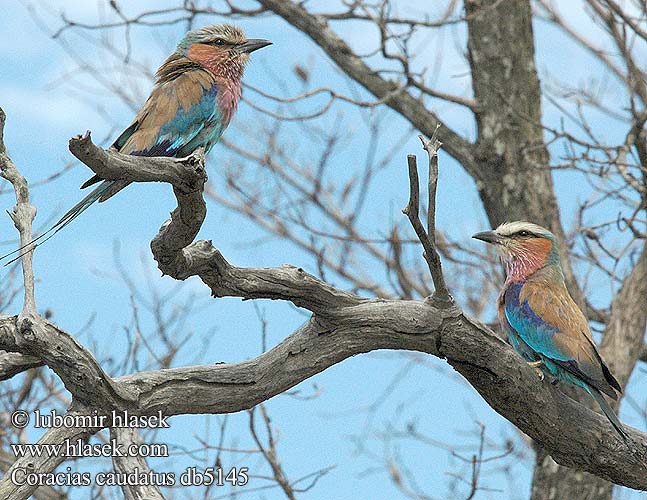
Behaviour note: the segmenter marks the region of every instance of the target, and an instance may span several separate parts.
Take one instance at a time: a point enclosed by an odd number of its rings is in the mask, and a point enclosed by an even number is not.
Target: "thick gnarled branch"
[[[468,106],[474,113],[478,122],[475,145],[463,154],[473,159],[467,167],[475,179],[493,226],[502,221],[501,217],[527,218],[551,226],[562,241],[564,234],[560,227],[558,206],[553,202],[551,177],[544,171],[549,163],[542,138],[539,83],[535,73],[530,1],[519,2],[513,7],[498,0],[465,2],[467,14],[451,22],[468,20],[469,42],[469,56],[475,97],[466,104],[448,97],[436,94],[440,98]],[[410,70],[397,71],[398,82],[389,82],[388,77],[396,72],[381,72],[373,60],[355,53],[332,31],[338,20],[355,18],[369,21],[381,31],[381,43],[385,58],[397,63],[399,57],[409,59],[409,53],[404,49],[393,52],[385,45],[399,42],[399,34],[407,31],[405,26],[390,33],[389,22],[408,22],[406,17],[396,16],[386,8],[361,2],[348,2],[348,9],[331,14],[322,13],[303,2],[277,1],[262,1],[264,6],[249,15],[260,14],[271,8],[294,26],[311,36],[347,74],[373,92],[383,93],[378,102],[386,102],[422,130],[424,126],[433,129],[434,120],[421,121],[416,118],[425,115],[429,108],[422,98],[412,107],[402,105],[411,99],[405,94],[384,92],[390,83],[397,83],[422,94],[435,95],[423,86],[426,78],[410,80]],[[615,337],[603,346],[611,365],[621,366],[620,379],[632,372],[635,342],[632,332],[644,336],[644,322],[639,315],[625,314],[619,309],[637,303],[631,292],[618,302],[612,328],[607,326],[607,333]],[[569,287],[580,305],[584,304],[569,263],[565,260],[565,270]],[[563,470],[551,466],[544,468],[554,476],[563,476]],[[463,146],[449,137],[448,151]],[[598,497],[597,484],[590,480],[592,496]],[[610,18],[611,14],[599,11],[598,20]],[[610,9],[626,22],[621,10],[614,7]],[[630,21],[628,32],[641,32]],[[594,320],[607,324],[607,318],[590,316]],[[608,61],[607,54],[595,53],[603,62]],[[442,17],[440,22],[425,25],[443,25],[446,19]],[[626,31],[621,29],[622,41],[626,42]],[[411,24],[409,28],[412,33],[414,28],[425,24]],[[641,82],[641,78],[632,78],[627,83]],[[403,290],[416,288],[405,282]],[[131,19],[124,18],[124,26],[129,26]],[[194,15],[193,7],[187,7],[187,13]],[[223,289],[216,294],[235,293]],[[535,480],[538,488],[547,483]],[[425,286],[421,295],[430,293]],[[171,260],[169,269],[177,268]],[[629,69],[631,58],[626,56]],[[630,108],[634,111],[632,96]],[[569,479],[560,481],[563,486]],[[629,344],[617,345],[628,340]]]
[[[98,372],[93,380],[96,368],[86,368],[85,380],[76,380],[79,367],[69,361],[75,357],[85,364],[97,363],[70,336],[47,322],[40,323],[34,333],[38,354],[59,374],[75,397],[93,408],[127,407],[132,415],[149,415],[161,410],[167,415],[234,412],[249,408],[282,392],[349,357],[378,349],[413,350],[444,358],[473,385],[493,408],[548,450],[557,462],[593,473],[608,480],[634,488],[647,490],[647,435],[633,429],[627,429],[634,443],[630,450],[618,437],[605,418],[575,402],[548,383],[539,383],[535,374],[511,348],[488,329],[472,321],[453,304],[433,298],[425,301],[369,299],[339,290],[295,267],[261,268],[241,268],[231,265],[208,241],[192,242],[204,218],[204,203],[199,192],[184,193],[175,188],[178,206],[150,245],[162,271],[181,279],[195,275],[200,277],[216,296],[228,295],[246,299],[269,298],[289,301],[312,312],[313,317],[277,346],[254,359],[238,363],[187,367],[139,373],[112,379]],[[0,317],[0,347],[31,355],[35,350],[24,342],[15,341],[24,325],[12,317]],[[0,491],[16,491],[6,478],[0,484]],[[25,498],[31,492],[27,488],[11,498]],[[44,356],[41,346],[50,345],[54,353]],[[138,176],[123,172],[121,178],[132,180]],[[45,463],[43,472],[58,464]],[[117,153],[106,151],[108,157]],[[159,179],[169,174],[162,172]]]
[[[647,436],[635,430],[629,430],[638,448],[629,451],[601,416],[579,405],[548,384],[537,385],[535,376],[509,347],[488,330],[476,325],[453,304],[433,299],[427,302],[366,299],[336,289],[298,268],[290,267],[257,269],[232,267],[209,241],[191,242],[204,218],[202,212],[192,221],[198,192],[187,196],[176,191],[178,206],[151,244],[156,260],[172,263],[162,271],[182,278],[196,274],[209,286],[215,296],[234,296],[247,299],[266,298],[287,300],[314,313],[313,318],[278,346],[252,361],[203,369],[199,367],[145,374],[143,383],[140,374],[121,378],[119,382],[129,385],[128,394],[136,393],[140,409],[165,408],[169,414],[200,412],[236,411],[250,407],[355,354],[383,348],[417,350],[446,358],[483,396],[494,408],[547,449],[558,462],[586,470],[617,483],[627,484],[626,466],[630,463],[632,487],[647,489],[647,479],[644,474],[647,454]],[[502,390],[511,379],[506,374],[516,364],[524,380],[516,380]],[[578,414],[577,425],[567,431],[564,415]],[[564,435],[580,443],[578,451],[564,443]],[[175,396],[192,394],[191,404]],[[609,467],[611,455],[618,459],[614,466]],[[510,402],[516,398],[518,406]],[[605,439],[594,439],[597,434]],[[598,456],[605,457],[599,464]]]
[[[4,321],[0,322],[0,349],[32,356],[41,360],[59,376],[76,401],[85,404],[92,404],[99,408],[117,408],[124,409],[129,406],[129,395],[120,393],[114,385],[111,378],[101,368],[92,354],[70,335],[40,317],[33,318],[5,317]]]
[[[457,308],[449,309],[434,302],[362,299],[357,305],[339,308],[327,318],[312,319],[274,348],[255,359],[238,363],[188,367],[133,374],[115,379],[118,390],[133,395],[132,414],[153,414],[160,410],[169,415],[237,412],[251,407],[289,389],[297,384],[354,355],[380,349],[414,350],[444,358],[471,383],[494,409],[546,448],[557,462],[594,473],[608,480],[637,489],[647,489],[647,478],[644,473],[647,454],[647,435],[633,429],[627,429],[636,447],[630,450],[617,436],[604,417],[575,402],[548,383],[539,383],[535,375],[509,346],[493,333],[464,316]],[[15,323],[9,320],[7,327],[15,327]]]
[[[10,352],[0,352],[0,381],[8,380],[18,374],[32,368],[36,368],[45,365],[44,361],[36,356],[33,356]]]
[[[95,145],[91,139],[91,134],[88,130],[84,136],[79,135],[70,139],[69,144],[69,149],[72,154],[91,169],[96,174],[103,179],[112,180],[126,179],[133,182],[165,182],[172,185],[184,193],[201,192],[207,179],[204,167],[204,152],[200,149],[190,156],[183,158],[153,157],[144,157],[124,154],[111,149],[105,150]]]

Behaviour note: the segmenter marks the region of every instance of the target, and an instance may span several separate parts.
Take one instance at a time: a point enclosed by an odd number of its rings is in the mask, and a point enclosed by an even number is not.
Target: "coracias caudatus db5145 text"
[[[583,388],[595,399],[613,426],[623,438],[628,438],[622,425],[602,394],[603,393],[615,400],[622,389],[596,349],[586,318],[571,297],[565,285],[556,238],[551,232],[535,224],[517,221],[500,225],[496,230],[478,233],[472,236],[495,246],[505,265],[506,271],[506,281],[498,299],[498,316],[502,327],[514,349],[533,367],[539,368],[560,380]]]
[[[247,39],[241,29],[231,25],[224,24],[205,27],[188,32],[179,43],[175,52],[169,56],[157,71],[155,86],[150,96],[131,124],[113,143],[113,147],[120,152],[133,155],[179,157],[187,156],[202,146],[206,154],[219,139],[230,122],[236,110],[241,94],[241,79],[251,52],[271,44],[264,39]],[[96,201],[103,202],[127,186],[129,182],[125,180],[104,180],[96,175],[83,184],[82,188],[101,182],[96,188],[57,221],[52,228],[34,240],[30,245],[50,233],[55,233],[67,225]]]

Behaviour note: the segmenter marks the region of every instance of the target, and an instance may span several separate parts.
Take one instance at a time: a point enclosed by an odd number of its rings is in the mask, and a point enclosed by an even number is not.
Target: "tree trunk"
[[[468,54],[471,67],[474,94],[478,107],[476,119],[478,128],[477,160],[482,166],[477,185],[491,224],[495,226],[507,220],[527,219],[549,228],[563,242],[564,236],[550,171],[547,167],[549,163],[549,154],[543,139],[541,123],[541,91],[534,60],[534,43],[531,6],[528,0],[501,1],[497,0],[466,0],[465,5],[468,22]],[[542,451],[538,449],[532,488],[532,500],[563,499],[611,499],[613,485],[594,476],[560,466]],[[579,304],[583,305],[582,295],[572,274],[566,246],[562,244],[562,262],[570,291]]]
[[[608,499],[612,498],[613,484],[602,480],[588,473],[560,466],[554,462],[552,458],[542,451],[538,451],[532,482],[531,500],[560,500],[564,499],[583,500],[595,500]]]

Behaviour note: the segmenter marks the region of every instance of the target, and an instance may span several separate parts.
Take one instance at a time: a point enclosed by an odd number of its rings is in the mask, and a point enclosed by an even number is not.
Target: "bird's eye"
[[[225,41],[223,39],[219,38],[218,38],[211,42],[215,45],[219,45],[220,46],[225,45]]]
[[[528,231],[524,230],[523,230],[518,232],[518,235],[524,237],[530,236],[530,234]]]

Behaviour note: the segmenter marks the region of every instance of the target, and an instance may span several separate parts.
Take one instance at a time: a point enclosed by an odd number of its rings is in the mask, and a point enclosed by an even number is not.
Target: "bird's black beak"
[[[237,50],[242,53],[250,53],[259,49],[267,46],[273,44],[270,41],[262,39],[250,39],[236,46]]]
[[[480,232],[473,235],[472,238],[478,239],[488,243],[495,244],[502,242],[502,237],[494,231],[486,231],[484,232]]]

